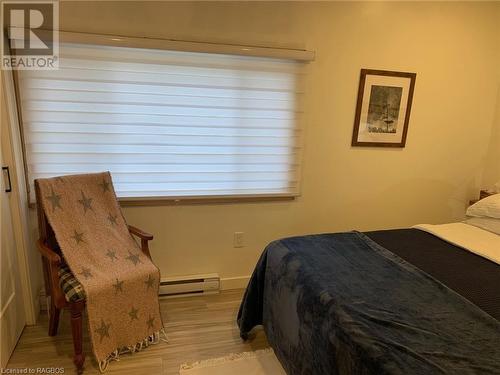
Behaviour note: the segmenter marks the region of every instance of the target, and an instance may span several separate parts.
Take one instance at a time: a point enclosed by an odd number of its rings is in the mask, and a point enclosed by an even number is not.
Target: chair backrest
[[[38,224],[39,235],[39,239],[55,252],[61,255],[61,252],[56,240],[54,232],[48,221],[46,216],[41,202],[42,200],[40,189],[37,180],[35,180],[35,192],[37,204],[36,206],[37,210]]]
[[[41,242],[42,242],[51,249],[58,254],[61,255],[61,251],[58,245],[53,231],[44,212],[42,204],[42,198],[39,186],[37,180],[35,180],[35,184],[36,205],[38,222],[39,238]],[[50,268],[46,260],[43,256],[42,259],[43,271],[45,287],[45,292],[47,297],[53,297],[52,294]]]

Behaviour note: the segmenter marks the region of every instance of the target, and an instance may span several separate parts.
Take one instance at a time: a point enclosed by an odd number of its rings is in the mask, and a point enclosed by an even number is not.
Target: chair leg
[[[50,313],[49,322],[49,333],[48,331],[49,336],[53,336],[57,335],[60,313],[60,309],[56,307],[52,300],[51,302],[50,309],[49,315]]]
[[[70,305],[71,317],[71,323],[73,340],[74,350],[74,356],[73,361],[76,367],[79,374],[83,373],[83,367],[85,359],[83,352],[83,322],[82,313],[84,308],[84,304],[81,300]]]

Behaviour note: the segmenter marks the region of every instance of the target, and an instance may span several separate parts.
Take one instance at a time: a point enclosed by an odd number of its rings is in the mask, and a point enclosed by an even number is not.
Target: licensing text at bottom
[[[1,368],[0,370],[0,374],[64,374],[65,372],[65,368],[61,367],[43,367],[31,368],[25,367],[27,368]]]

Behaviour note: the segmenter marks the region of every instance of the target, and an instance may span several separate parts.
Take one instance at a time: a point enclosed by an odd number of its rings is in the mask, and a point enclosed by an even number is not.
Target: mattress
[[[500,321],[500,294],[498,290],[500,283],[500,266],[493,262],[463,248],[452,244],[429,233],[416,229],[400,229],[396,230],[377,231],[364,233],[380,245],[422,270],[473,303],[491,316]]]

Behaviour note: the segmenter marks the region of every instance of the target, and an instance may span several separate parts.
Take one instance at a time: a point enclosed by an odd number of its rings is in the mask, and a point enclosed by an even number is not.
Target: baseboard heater
[[[220,278],[218,274],[205,274],[203,275],[196,275],[162,278],[160,282],[159,293],[160,297],[178,296],[198,294],[212,294],[220,292]]]

